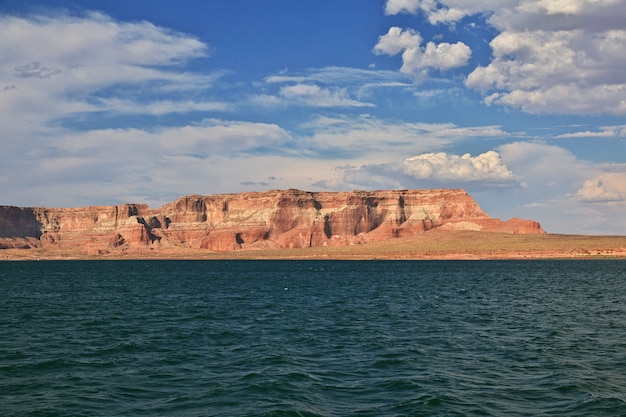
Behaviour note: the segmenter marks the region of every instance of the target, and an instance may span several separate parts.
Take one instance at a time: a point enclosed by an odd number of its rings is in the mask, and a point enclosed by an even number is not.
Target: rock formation
[[[194,195],[182,197],[155,210],[140,204],[75,208],[28,208],[0,206],[0,248],[21,248],[53,246],[84,251],[90,254],[106,253],[131,247],[144,247],[155,250],[171,246],[207,249],[211,251],[228,251],[246,248],[293,248],[357,244],[417,234],[436,228],[456,230],[476,230],[507,233],[545,233],[537,222],[515,218],[506,222],[490,218],[463,189],[362,191],[342,192],[312,192],[290,189],[204,196]]]

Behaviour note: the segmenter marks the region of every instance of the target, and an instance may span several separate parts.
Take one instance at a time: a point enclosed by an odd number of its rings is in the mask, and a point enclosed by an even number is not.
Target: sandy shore
[[[90,256],[78,249],[58,248],[6,249],[0,251],[0,260],[37,260],[54,259],[59,260],[82,259],[277,259],[336,259],[349,260],[380,259],[432,260],[512,259],[552,259],[556,258],[571,259],[619,258],[626,259],[626,236],[595,236],[573,235],[517,235],[464,231],[439,231],[435,230],[412,237],[392,239],[381,242],[348,246],[303,248],[297,249],[245,249],[229,252],[213,252],[205,250],[180,247],[127,247],[97,256]]]

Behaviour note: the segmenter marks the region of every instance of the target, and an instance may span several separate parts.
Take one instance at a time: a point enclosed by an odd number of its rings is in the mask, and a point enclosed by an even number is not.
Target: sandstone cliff
[[[58,208],[27,208],[0,206],[0,248],[25,248],[39,246],[50,246],[72,248],[94,254],[139,247],[156,250],[170,246],[201,248],[213,251],[228,251],[245,248],[294,248],[317,246],[350,245],[422,233],[435,228],[458,230],[476,230],[507,233],[545,233],[538,223],[530,220],[512,219],[506,222],[490,218],[464,190],[458,189],[333,192],[312,192],[290,189],[205,196],[194,195],[182,197],[154,211],[145,205],[133,204],[62,209]]]

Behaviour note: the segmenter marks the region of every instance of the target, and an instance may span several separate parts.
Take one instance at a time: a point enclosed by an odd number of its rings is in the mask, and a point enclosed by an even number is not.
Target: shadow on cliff
[[[0,238],[33,238],[40,239],[42,235],[42,228],[43,224],[39,221],[33,209],[30,208],[5,206],[0,208]]]

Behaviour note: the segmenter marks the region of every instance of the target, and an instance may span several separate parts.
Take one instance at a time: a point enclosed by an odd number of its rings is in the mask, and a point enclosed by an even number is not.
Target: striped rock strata
[[[195,195],[185,196],[154,210],[143,204],[128,204],[117,206],[100,206],[77,208],[29,208],[0,206],[0,248],[21,248],[53,246],[95,254],[140,247],[159,249],[174,246],[206,249],[213,251],[227,251],[245,248],[292,248],[357,244],[422,233],[434,228],[511,233],[545,233],[538,223],[530,220],[512,219],[506,222],[489,217],[465,191],[460,189],[361,191],[343,192],[312,192],[291,189],[204,196]]]

